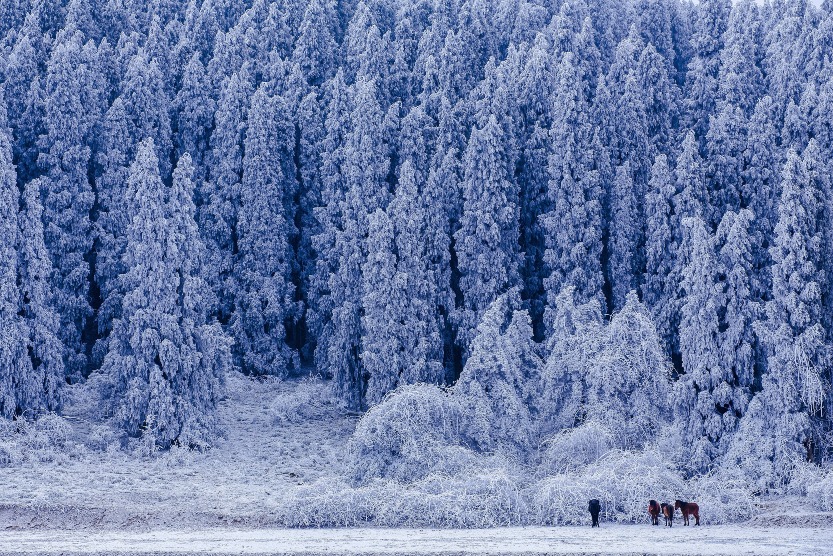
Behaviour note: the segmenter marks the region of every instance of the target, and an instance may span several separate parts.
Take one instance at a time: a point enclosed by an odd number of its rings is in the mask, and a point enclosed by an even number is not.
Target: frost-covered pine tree
[[[744,150],[746,145],[747,131],[746,118],[741,108],[733,105],[725,105],[719,113],[711,118],[706,140],[707,159],[705,163],[705,170],[711,205],[708,223],[715,229],[726,211],[738,211],[741,207],[742,175],[744,168]]]
[[[46,134],[41,137],[41,151],[38,162],[47,172],[47,178],[42,181],[44,205],[45,240],[53,263],[52,290],[55,296],[54,305],[61,318],[60,334],[63,343],[66,372],[75,378],[87,372],[86,338],[82,338],[87,322],[93,316],[89,300],[89,281],[90,265],[87,258],[93,247],[93,232],[90,216],[94,195],[89,179],[92,136],[95,124],[105,101],[97,87],[101,80],[82,43],[81,32],[61,32],[51,54],[47,69],[44,106]]]
[[[27,409],[45,409],[56,411],[62,406],[61,386],[64,382],[64,362],[61,356],[60,319],[52,304],[54,298],[49,280],[53,267],[44,242],[44,231],[42,221],[43,210],[41,205],[39,180],[34,180],[25,186],[22,196],[18,220],[19,228],[17,243],[18,267],[19,313],[25,326],[27,357],[22,361],[29,366],[26,379],[20,385],[34,386],[33,392],[38,392],[38,402]]]
[[[721,317],[721,357],[725,370],[724,381],[713,394],[723,413],[722,418],[724,430],[719,448],[722,454],[727,448],[727,434],[735,431],[738,421],[746,411],[754,382],[759,351],[758,339],[754,331],[754,323],[762,317],[761,306],[756,294],[760,289],[756,283],[754,262],[755,248],[752,234],[754,215],[748,208],[736,213],[729,211],[725,214],[716,232],[718,262],[722,280],[724,312]]]
[[[299,30],[293,53],[293,61],[299,64],[304,75],[311,86],[321,86],[335,71],[336,60],[338,55],[338,50],[334,35],[339,31],[335,3],[331,0],[313,0],[307,4]]]
[[[43,40],[40,28],[32,37],[22,28],[4,62],[0,65],[5,91],[4,95],[8,106],[8,124],[12,131],[13,149],[13,158],[22,181],[27,182],[36,177],[37,167],[37,142],[39,135],[43,133],[43,105],[42,80],[39,74],[39,67],[45,61],[41,58],[44,54],[39,47]]]
[[[464,354],[468,354],[478,323],[483,313],[496,298],[518,282],[518,194],[516,186],[509,180],[504,143],[504,133],[493,114],[488,119],[483,127],[473,130],[464,157],[462,187],[464,201],[459,230],[455,234],[455,246],[460,273],[460,289],[464,300],[456,315],[457,341]]]
[[[528,313],[522,309],[518,289],[514,288],[495,299],[483,314],[471,346],[471,352],[454,390],[455,396],[460,395],[466,417],[462,428],[464,437],[478,449],[484,451],[502,451],[522,457],[527,454],[534,441],[534,430],[530,410],[530,400],[542,366],[537,344],[533,340],[531,323]]]
[[[700,217],[706,221],[711,212],[709,192],[706,186],[702,159],[699,154],[694,132],[689,130],[682,143],[675,170],[676,192],[674,199],[674,228],[678,244],[682,245],[683,229],[682,222],[685,217]]]
[[[0,87],[0,335],[3,343],[0,349],[0,416],[8,418],[43,409],[55,410],[60,407],[60,386],[64,379],[63,348],[57,336],[59,322],[50,305],[52,298],[48,281],[52,268],[44,246],[38,180],[27,184],[22,202],[16,182],[11,132],[6,115],[6,104]]]
[[[740,464],[762,488],[779,487],[788,482],[791,471],[796,464],[816,457],[821,446],[819,437],[822,403],[828,386],[825,382],[827,360],[824,339],[822,294],[827,280],[822,263],[825,205],[829,195],[807,169],[815,150],[811,142],[804,157],[791,150],[784,165],[774,242],[770,250],[772,261],[772,298],[766,304],[766,320],[758,325],[757,330],[767,348],[768,368],[762,379],[762,390],[752,399],[730,453],[731,460]]]
[[[709,128],[709,116],[715,109],[719,84],[720,55],[724,45],[724,33],[727,28],[731,5],[731,0],[705,0],[697,6],[693,35],[690,41],[695,57],[690,61],[686,78],[686,126],[694,131],[698,139],[704,140]]]
[[[244,148],[243,171],[237,215],[236,252],[232,276],[235,307],[231,327],[235,340],[235,355],[238,364],[245,373],[285,376],[292,367],[297,365],[296,357],[285,343],[285,326],[294,315],[295,287],[291,280],[291,251],[288,241],[289,233],[283,203],[283,193],[295,176],[286,174],[286,157],[292,158],[294,143],[294,127],[289,124],[287,107],[280,97],[271,97],[261,85],[252,99]]]
[[[715,253],[715,241],[701,218],[683,218],[684,238],[681,249],[685,252],[686,263],[682,273],[682,289],[684,293],[679,330],[679,340],[682,359],[683,374],[675,385],[675,411],[689,468],[693,471],[700,472],[708,470],[717,454],[716,444],[723,430],[720,405],[714,395],[727,375],[726,363],[721,356],[720,317],[719,313],[724,305],[723,293],[719,284],[719,268]]]
[[[443,353],[444,320],[439,304],[442,300],[431,259],[431,248],[442,230],[431,229],[438,223],[432,216],[431,197],[420,195],[412,163],[408,160],[402,165],[396,193],[388,208],[388,215],[378,209],[371,217],[368,245],[369,256],[363,268],[362,364],[369,376],[365,399],[368,406],[378,403],[385,394],[400,385],[421,382],[440,383],[444,380]]]
[[[674,272],[677,267],[677,260],[679,245],[676,238],[675,227],[674,201],[676,192],[675,182],[671,173],[666,155],[658,155],[652,167],[648,193],[645,198],[645,214],[647,218],[645,226],[645,273],[642,284],[642,298],[652,314],[654,322],[660,336],[664,340],[667,354],[678,353],[676,342],[676,332],[679,318],[677,290],[678,280]]]
[[[216,404],[219,399],[224,372],[229,368],[229,343],[216,325],[207,325],[200,315],[205,309],[186,308],[185,293],[192,293],[190,281],[198,267],[194,258],[200,247],[182,242],[195,239],[181,225],[192,210],[187,201],[192,185],[184,170],[176,176],[177,183],[168,199],[160,175],[153,139],[140,142],[135,160],[130,169],[127,192],[131,221],[127,229],[127,246],[124,256],[125,273],[120,278],[125,293],[120,317],[115,323],[102,368],[112,386],[112,403],[116,421],[130,436],[147,435],[159,446],[166,447],[174,443],[195,447],[209,446],[216,427]],[[195,303],[197,299],[189,295],[188,304]]]
[[[750,118],[744,153],[744,165],[741,198],[742,204],[753,211],[755,217],[753,223],[753,232],[756,245],[755,267],[759,282],[768,292],[769,274],[765,269],[769,266],[770,259],[768,249],[772,242],[773,232],[778,218],[777,205],[780,194],[779,186],[781,166],[783,159],[778,143],[778,133],[774,103],[768,95],[758,101]]]
[[[543,281],[547,296],[548,306],[552,307],[556,298],[565,286],[574,286],[579,297],[586,300],[602,294],[603,279],[601,265],[602,239],[602,190],[598,173],[587,158],[592,138],[589,127],[587,102],[581,81],[574,64],[572,55],[568,53],[564,57],[558,71],[556,90],[556,117],[551,130],[552,151],[550,155],[549,199],[553,209],[542,218],[547,233],[544,260],[550,275]]]
[[[335,197],[327,190],[328,208],[335,211],[334,227],[326,231],[332,238],[331,250],[327,254],[331,267],[327,282],[331,311],[329,320],[319,339],[316,358],[327,372],[332,374],[337,395],[351,408],[362,407],[366,376],[361,366],[361,332],[360,313],[362,294],[362,263],[368,255],[367,244],[369,229],[369,215],[388,205],[389,189],[387,181],[390,163],[384,142],[383,113],[378,101],[376,83],[371,80],[356,82],[353,97],[354,101],[347,128],[340,147],[336,146],[333,153],[337,158],[327,162],[339,166],[328,166],[325,189],[334,188]]]
[[[204,66],[201,61],[199,53],[194,53],[184,68],[181,85],[174,99],[172,108],[176,117],[176,134],[175,141],[179,157],[188,152],[194,162],[197,173],[196,177],[199,182],[205,174],[205,163],[209,148],[209,140],[214,123],[214,114],[216,110],[216,104],[212,95],[213,91]]]
[[[407,362],[403,335],[406,326],[412,324],[407,321],[406,296],[407,274],[397,272],[397,266],[393,225],[384,210],[378,209],[369,217],[368,256],[362,266],[363,284],[362,313],[362,345],[361,362],[367,377],[367,386],[364,398],[366,406],[376,405],[389,392],[399,385]]]
[[[639,242],[642,232],[639,222],[639,212],[636,194],[629,163],[627,161],[624,165],[617,167],[614,180],[608,250],[608,279],[612,292],[613,307],[617,310],[623,307],[629,293],[637,288],[642,266],[639,255]]]
[[[5,417],[11,417],[32,403],[32,384],[26,384],[30,369],[27,359],[24,326],[18,313],[17,268],[17,257],[15,241],[17,237],[17,216],[19,201],[15,170],[12,159],[11,133],[7,125],[5,99],[0,98],[0,167],[0,334],[2,338],[2,348],[0,348],[0,412]]]
[[[228,282],[232,271],[233,257],[243,160],[243,144],[246,133],[247,114],[254,91],[248,67],[244,68],[230,75],[223,83],[214,119],[214,130],[211,136],[211,152],[208,178],[200,194],[202,202],[198,209],[198,220],[208,252],[210,267],[214,269],[211,278],[211,284],[218,299],[218,311],[221,321],[226,322],[231,316],[233,299]]]

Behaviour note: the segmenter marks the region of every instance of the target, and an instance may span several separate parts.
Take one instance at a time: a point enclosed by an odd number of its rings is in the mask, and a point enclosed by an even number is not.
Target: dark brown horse
[[[695,525],[699,526],[699,507],[696,503],[690,502],[684,502],[676,499],[675,504],[675,509],[679,509],[683,515],[684,525],[689,525],[689,517],[693,515],[695,519]]]
[[[671,504],[665,503],[661,503],[661,512],[665,519],[665,525],[672,528],[673,524],[674,512],[675,512],[674,508]]]
[[[648,508],[648,512],[651,518],[652,525],[658,525],[658,518],[660,514],[661,509],[659,503],[655,500],[649,500]]]
[[[592,521],[591,527],[599,527],[599,523],[600,503],[598,499],[591,499],[589,502],[588,508],[591,515]]]

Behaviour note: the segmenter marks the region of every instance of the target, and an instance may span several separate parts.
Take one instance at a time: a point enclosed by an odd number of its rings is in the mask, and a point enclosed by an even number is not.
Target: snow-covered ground
[[[107,553],[132,554],[391,554],[403,555],[448,554],[559,554],[731,555],[825,555],[833,552],[833,527],[799,528],[729,526],[668,528],[645,525],[612,525],[594,529],[587,527],[542,527],[470,530],[344,529],[311,529],[239,530],[223,528],[191,531],[175,530],[140,532],[89,532],[81,534],[70,531],[8,531],[0,533],[0,553],[60,554]]]
[[[229,374],[225,400],[220,403],[220,418],[223,436],[212,450],[202,454],[176,448],[151,459],[113,448],[97,451],[87,447],[94,444],[97,401],[90,385],[72,385],[65,414],[73,429],[64,451],[45,458],[32,458],[20,465],[0,466],[0,530],[10,528],[130,529],[173,528],[200,528],[224,525],[253,527],[278,526],[273,517],[276,506],[296,489],[323,476],[339,472],[347,440],[355,427],[356,417],[339,413],[330,403],[320,382],[301,381],[253,380],[236,373]],[[302,402],[303,422],[275,422],[273,406],[278,398],[290,405]]]
[[[65,413],[72,429],[64,448],[46,457],[29,457],[25,463],[0,467],[0,554],[164,553],[309,554],[668,554],[833,554],[833,520],[830,514],[792,507],[782,499],[763,503],[757,518],[748,524],[675,528],[604,524],[599,530],[588,527],[540,527],[463,530],[401,529],[280,529],[282,502],[309,483],[338,473],[357,417],[337,412],[321,383],[302,381],[252,380],[237,374],[229,376],[227,398],[220,404],[224,436],[211,451],[201,454],[178,449],[148,459],[113,448],[94,448],[103,434],[94,425],[98,403],[87,385],[72,385]],[[291,418],[300,410],[304,419]]]

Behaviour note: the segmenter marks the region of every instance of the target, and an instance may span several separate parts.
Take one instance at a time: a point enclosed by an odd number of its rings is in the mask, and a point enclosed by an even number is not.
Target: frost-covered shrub
[[[19,443],[11,440],[0,440],[0,467],[12,467],[18,465],[24,461],[24,455]]]
[[[87,439],[87,447],[92,450],[97,451],[105,451],[112,445],[118,445],[121,441],[121,435],[110,427],[105,425],[97,425],[92,428]]]
[[[718,472],[691,480],[686,483],[686,487],[682,494],[682,500],[692,500],[697,502],[700,508],[701,523],[708,524],[715,524],[739,522],[750,519],[754,512],[754,505],[755,499],[752,492],[753,486],[744,479],[726,472]]]
[[[673,463],[655,449],[636,452],[614,450],[584,469],[546,477],[531,487],[531,520],[536,523],[574,525],[587,523],[588,517],[586,507],[588,499],[597,498],[601,502],[603,519],[623,523],[635,523],[647,521],[646,505],[649,499],[672,503],[677,499],[696,502],[700,507],[701,523],[716,524],[742,521],[751,518],[754,498],[748,484],[743,478],[726,473],[707,475],[687,482]]]
[[[548,438],[542,445],[539,470],[547,474],[557,474],[564,473],[577,469],[582,469],[598,460],[613,448],[614,440],[610,432],[596,421],[590,421],[574,429],[566,429]]]
[[[269,415],[272,422],[276,425],[287,423],[297,423],[320,417],[322,410],[335,405],[328,388],[324,388],[320,380],[312,377],[303,379],[293,390],[278,394],[272,402],[269,408]]]
[[[402,481],[416,481],[434,471],[445,471],[470,458],[467,450],[460,446],[461,407],[457,399],[450,391],[431,385],[418,384],[402,387],[387,396],[383,402],[373,408],[361,419],[350,442],[350,456],[349,473],[355,481],[364,482],[371,478],[391,478]]]
[[[66,419],[55,414],[46,414],[36,421],[35,426],[36,431],[43,433],[50,447],[58,449],[64,449],[72,433],[72,426],[68,423]]]
[[[526,504],[516,481],[501,467],[477,470],[452,477],[444,474],[433,474],[404,488],[399,482],[378,479],[356,488],[342,481],[322,480],[302,489],[286,502],[281,511],[281,520],[286,526],[326,527],[371,525],[389,527],[450,527],[461,528],[506,526],[523,524],[526,514]]]
[[[636,452],[613,450],[596,462],[581,471],[550,476],[542,480],[532,489],[532,518],[536,523],[573,525],[585,523],[587,519],[587,499],[598,498],[601,502],[604,519],[619,522],[636,522],[646,519],[646,504],[649,499],[672,501],[685,489],[684,481],[673,468],[673,464],[664,460],[658,452],[651,450]]]
[[[806,489],[806,495],[812,505],[816,508],[823,511],[833,511],[833,469],[821,470],[817,468],[818,470],[815,476],[816,480],[807,484]]]

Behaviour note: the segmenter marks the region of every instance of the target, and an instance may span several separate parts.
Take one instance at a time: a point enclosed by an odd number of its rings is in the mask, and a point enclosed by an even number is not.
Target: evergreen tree
[[[705,220],[708,216],[712,214],[709,193],[706,186],[702,159],[699,154],[696,139],[693,131],[688,131],[681,147],[681,151],[678,156],[675,170],[676,192],[674,199],[674,212],[675,216],[673,228],[677,236],[677,243],[681,245],[683,231],[682,220],[687,217],[699,217]]]
[[[166,199],[165,188],[160,178],[153,139],[140,142],[128,182],[128,200],[132,218],[127,230],[127,246],[124,256],[126,272],[120,277],[125,293],[120,319],[116,321],[102,370],[112,383],[114,411],[117,422],[131,435],[147,435],[159,446],[166,447],[174,443],[195,447],[209,446],[216,427],[216,407],[225,373],[229,367],[229,342],[215,325],[207,325],[200,315],[205,309],[186,308],[186,295],[192,292],[194,272],[200,268],[194,259],[200,245],[184,245],[183,241],[196,239],[181,227],[192,210],[187,201],[193,188],[186,170],[179,172],[170,199]],[[188,305],[199,301],[194,296],[188,295]]]
[[[719,403],[714,394],[722,385],[727,373],[726,363],[721,356],[720,318],[719,313],[724,304],[723,293],[718,285],[719,269],[715,254],[714,237],[707,231],[705,223],[700,218],[686,218],[682,222],[685,230],[682,248],[686,255],[686,263],[682,275],[682,287],[684,291],[679,332],[680,349],[684,373],[675,386],[675,405],[676,415],[683,438],[684,453],[690,469],[699,472],[708,470],[717,452],[716,446],[723,429]]]
[[[462,187],[464,203],[459,229],[455,234],[455,247],[461,276],[459,285],[464,300],[456,313],[457,341],[464,354],[468,353],[479,320],[483,313],[496,298],[518,283],[518,191],[508,177],[504,146],[504,133],[494,116],[490,116],[484,127],[473,130],[464,158]]]
[[[30,392],[38,394],[25,409],[47,409],[53,411],[60,409],[62,404],[61,386],[64,382],[65,369],[61,354],[61,341],[59,337],[60,319],[52,304],[53,297],[48,279],[53,268],[44,241],[44,231],[42,221],[43,210],[41,205],[39,180],[34,180],[25,186],[22,197],[17,244],[19,297],[20,307],[18,313],[24,321],[27,357],[23,361],[24,365],[28,364],[25,380],[21,382],[22,391],[33,388]]]
[[[205,163],[209,148],[209,139],[214,122],[214,115],[216,108],[216,104],[212,96],[213,91],[199,54],[194,53],[184,69],[181,86],[175,97],[172,107],[176,115],[176,144],[179,157],[188,152],[194,161],[197,181],[201,182],[205,174]]]
[[[713,395],[718,406],[718,411],[722,412],[723,432],[719,448],[724,454],[728,446],[727,434],[735,431],[738,421],[746,411],[754,382],[759,348],[758,341],[753,329],[754,323],[761,318],[761,308],[755,292],[759,290],[754,273],[754,248],[752,230],[754,214],[745,208],[738,213],[727,212],[719,225],[716,235],[719,250],[717,254],[722,279],[724,312],[721,317],[721,343],[720,356],[725,369],[724,382],[718,386]]]
[[[744,152],[747,134],[746,118],[739,107],[726,105],[717,116],[712,118],[706,140],[707,151],[706,174],[711,205],[709,223],[714,230],[725,212],[741,209],[742,175],[744,167]]]
[[[245,68],[229,76],[224,83],[214,118],[214,130],[211,136],[211,152],[208,178],[200,194],[201,202],[198,211],[198,222],[208,251],[209,267],[213,269],[211,284],[218,299],[218,312],[221,322],[226,322],[232,314],[232,285],[228,283],[232,271],[241,180],[243,171],[243,144],[246,133],[247,112],[254,92],[249,71]]]
[[[779,176],[782,160],[778,142],[778,132],[775,122],[774,104],[770,97],[765,96],[756,105],[748,127],[749,131],[744,152],[743,188],[741,195],[741,204],[752,210],[754,214],[752,229],[755,253],[754,259],[755,273],[761,291],[755,293],[760,297],[770,290],[770,274],[768,270],[770,263],[769,248],[772,242],[774,229],[778,218],[777,201],[780,196],[779,185]]]
[[[602,294],[603,277],[601,268],[602,228],[600,175],[586,158],[591,139],[589,127],[586,100],[571,55],[566,54],[560,66],[556,92],[556,106],[561,109],[552,126],[551,137],[553,145],[549,160],[549,197],[552,208],[542,219],[547,234],[544,260],[550,275],[543,281],[550,308],[561,290],[568,285],[574,286],[579,297],[585,300]]]
[[[529,401],[542,366],[533,337],[529,315],[520,308],[519,291],[514,288],[495,299],[484,312],[471,345],[471,354],[454,389],[454,393],[463,397],[465,423],[462,428],[464,437],[482,451],[502,451],[522,457],[528,453],[534,439]]]
[[[365,403],[369,406],[375,405],[390,391],[396,388],[400,382],[405,383],[403,375],[406,371],[408,355],[403,340],[404,326],[409,325],[405,299],[407,275],[397,271],[393,225],[384,210],[378,209],[371,216],[368,240],[368,256],[362,266],[363,283],[362,314],[362,345],[361,362],[367,377],[367,389],[365,393]]]
[[[314,0],[307,4],[293,52],[293,60],[300,65],[302,71],[311,86],[321,86],[334,72],[338,52],[334,34],[338,32],[338,23],[336,15],[335,4],[332,0]]]
[[[112,322],[119,314],[123,292],[119,286],[119,275],[124,273],[122,258],[126,244],[126,232],[129,222],[126,188],[129,172],[130,152],[133,148],[129,118],[122,99],[117,97],[107,112],[104,118],[100,140],[100,150],[96,156],[96,183],[98,203],[95,280],[101,301],[97,314],[97,340],[92,353],[92,364],[98,367],[107,351],[107,339],[112,328]]]
[[[826,278],[822,264],[824,204],[828,194],[808,172],[809,156],[802,157],[790,150],[784,167],[774,244],[771,248],[772,266],[772,299],[766,303],[767,320],[761,323],[758,329],[768,353],[768,372],[763,376],[762,389],[753,399],[743,421],[731,458],[743,464],[763,487],[776,487],[785,484],[794,465],[817,455],[820,412],[825,390],[825,332],[822,326],[822,299]]]
[[[270,97],[262,85],[254,95],[249,113],[238,213],[237,248],[232,278],[235,286],[235,309],[231,330],[236,340],[235,355],[239,365],[246,373],[285,376],[290,368],[298,363],[285,342],[285,325],[294,314],[294,286],[291,280],[291,251],[288,243],[289,231],[283,205],[283,191],[294,176],[286,175],[284,158],[292,156],[294,144],[294,128],[289,125],[287,110],[280,97]]]
[[[638,203],[629,163],[617,167],[613,187],[613,196],[608,253],[608,281],[611,285],[613,306],[617,310],[624,306],[629,292],[637,288],[642,266],[638,252],[639,239],[642,234],[638,221]]]
[[[30,370],[27,359],[24,326],[18,314],[17,265],[17,258],[15,241],[17,237],[17,216],[19,197],[16,182],[15,168],[12,163],[11,133],[7,126],[5,99],[0,102],[0,212],[0,288],[0,333],[3,341],[0,350],[0,412],[5,417],[12,417],[22,408],[33,404],[33,398],[37,399],[32,384],[27,384]]]
[[[674,204],[676,187],[665,155],[658,155],[652,168],[648,194],[645,198],[645,213],[647,217],[645,250],[646,256],[646,268],[642,286],[642,297],[651,312],[659,334],[663,340],[668,354],[678,353],[676,342],[676,333],[679,317],[677,290],[679,280],[675,272],[677,268],[677,254],[679,247],[675,231],[675,208]]]
[[[731,5],[731,0],[705,0],[698,5],[695,25],[691,41],[694,57],[690,62],[686,79],[686,88],[688,92],[686,102],[687,126],[695,132],[695,136],[701,141],[705,139],[709,126],[708,116],[714,112],[719,85],[720,55],[724,45],[724,33],[727,28]]]
[[[336,270],[329,275],[328,285],[332,310],[330,321],[323,332],[327,336],[326,343],[319,343],[317,350],[322,350],[323,368],[332,373],[337,394],[349,407],[358,408],[364,403],[363,396],[367,377],[360,363],[361,344],[360,310],[362,295],[362,263],[367,256],[367,239],[369,231],[369,215],[386,206],[390,190],[386,181],[389,171],[389,162],[383,135],[383,113],[377,99],[377,89],[374,80],[355,84],[354,103],[350,118],[351,125],[344,138],[340,173],[343,185],[343,200],[338,199],[340,216],[338,226],[335,230],[331,256]]]
[[[0,239],[0,318],[0,333],[3,343],[0,353],[0,416],[8,418],[20,415],[24,412],[59,409],[61,403],[60,388],[64,374],[61,343],[57,336],[58,318],[49,305],[51,297],[47,280],[52,268],[44,246],[38,180],[27,185],[23,199],[22,211],[17,213],[21,205],[12,158],[12,139],[6,112],[5,100],[0,87]]]
[[[50,57],[46,76],[45,115],[46,134],[41,137],[41,152],[38,163],[47,170],[47,178],[42,181],[44,204],[45,241],[54,267],[52,275],[52,290],[55,296],[54,305],[61,318],[60,334],[63,343],[66,372],[71,376],[77,377],[87,372],[86,348],[82,334],[92,313],[88,297],[90,266],[87,258],[93,246],[93,231],[89,216],[95,197],[88,178],[91,160],[91,135],[103,100],[94,88],[98,83],[84,55],[80,32],[62,34]]]

